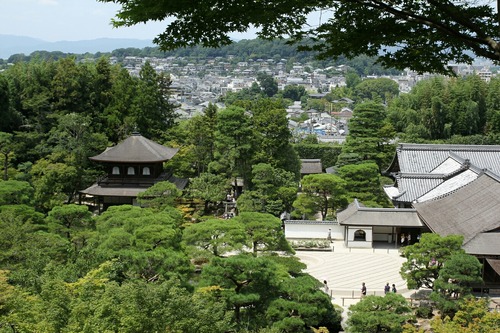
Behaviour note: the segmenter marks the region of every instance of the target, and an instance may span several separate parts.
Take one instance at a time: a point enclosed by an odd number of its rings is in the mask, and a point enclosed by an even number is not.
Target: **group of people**
[[[384,294],[386,294],[390,292],[396,293],[397,291],[395,284],[392,284],[392,288],[391,286],[388,282],[384,287]],[[365,297],[367,294],[367,290],[365,282],[363,282],[361,288],[361,297]]]
[[[392,291],[394,293],[398,292],[397,291],[395,284],[392,284],[392,287],[391,287],[388,282],[384,287],[384,294],[386,294]]]
[[[388,281],[387,283],[384,287],[384,294],[386,294],[390,292],[396,293],[397,291],[395,284],[390,285]],[[361,296],[362,298],[366,296],[367,294],[367,288],[365,282],[363,282],[361,288]],[[327,282],[326,279],[323,282],[324,293],[330,294],[330,290]]]
[[[410,245],[411,245],[411,234],[401,234],[401,246]]]

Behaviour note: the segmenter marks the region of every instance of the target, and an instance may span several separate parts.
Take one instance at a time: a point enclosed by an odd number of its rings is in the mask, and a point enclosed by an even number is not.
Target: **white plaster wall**
[[[309,223],[305,224],[297,224],[299,223],[287,224],[285,222],[285,237],[288,239],[327,239],[329,229],[331,229],[331,238],[335,240],[342,240],[344,237],[344,227],[339,225],[327,224],[313,224]]]
[[[370,227],[349,227],[348,230],[347,234],[348,240],[348,247],[367,248],[371,248],[373,239],[372,228]],[[366,235],[366,241],[354,241],[354,235],[357,230],[361,230],[365,231]]]
[[[367,242],[355,241],[349,241],[348,246],[348,247],[353,248],[372,248],[372,242],[366,241]]]
[[[365,231],[366,235],[366,242],[370,242],[373,240],[372,237],[372,228],[370,227],[349,227],[348,230],[348,241],[354,241],[354,235],[357,230],[361,230]]]

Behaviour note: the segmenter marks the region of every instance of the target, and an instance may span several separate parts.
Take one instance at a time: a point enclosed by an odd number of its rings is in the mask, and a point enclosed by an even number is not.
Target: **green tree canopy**
[[[387,103],[393,98],[399,95],[399,86],[397,82],[391,79],[387,78],[378,78],[376,79],[365,79],[355,86],[353,90],[353,94],[360,100],[377,100],[383,103]]]
[[[453,235],[442,237],[437,234],[431,233],[423,233],[421,237],[420,241],[412,245],[404,247],[402,255],[408,260],[402,264],[400,272],[401,276],[406,279],[408,287],[412,289],[417,289],[423,287],[435,289],[435,281],[439,278],[440,271],[445,263],[452,255],[465,252],[462,248],[463,236]]]
[[[445,262],[439,272],[439,276],[434,283],[434,290],[430,297],[436,302],[438,308],[443,316],[448,315],[453,316],[458,308],[457,300],[466,297],[471,294],[472,287],[481,285],[483,281],[482,278],[482,265],[476,257],[465,253],[456,253],[451,255],[449,259]]]
[[[262,72],[257,74],[257,79],[259,83],[262,90],[266,96],[270,97],[275,96],[278,91],[278,84],[274,78],[270,75]]]
[[[307,195],[309,195],[316,204],[317,209],[321,214],[323,220],[325,220],[329,211],[334,214],[337,209],[345,208],[348,204],[346,196],[345,197],[347,183],[342,178],[337,175],[331,174],[314,174],[304,176],[302,180],[302,191]]]
[[[355,164],[369,162],[376,162],[380,171],[387,167],[394,153],[393,147],[389,142],[395,134],[385,127],[386,112],[385,108],[382,104],[370,101],[357,105],[353,112],[353,116],[349,121],[349,132],[344,143],[336,165],[339,167],[349,164]]]
[[[270,252],[271,251],[283,251],[291,253],[294,252],[285,238],[284,232],[281,227],[282,225],[280,219],[270,214],[251,212],[243,212],[233,219],[236,220],[242,224],[247,235],[248,244],[254,255],[256,255],[258,251]]]
[[[359,163],[361,164],[345,165],[339,169],[339,176],[347,183],[346,187],[347,191],[346,195],[350,201],[357,199],[365,205],[369,207],[384,207],[389,205],[388,199],[383,190],[378,166],[374,163]]]
[[[389,293],[384,296],[368,296],[364,298],[357,303],[349,307],[349,313],[347,323],[347,332],[364,332],[368,333],[387,332],[402,332],[404,324],[412,318],[412,312],[411,308],[406,300],[402,295],[394,293]]]
[[[231,187],[227,178],[222,175],[217,175],[210,173],[202,173],[197,177],[191,179],[187,192],[190,197],[200,199],[204,201],[204,213],[208,214],[210,205],[221,202],[225,199]]]
[[[88,253],[88,258],[95,266],[107,260],[118,259],[121,266],[120,275],[127,279],[143,279],[147,281],[155,281],[162,278],[167,279],[171,277],[182,276],[191,270],[181,245],[182,233],[179,227],[181,220],[180,214],[173,210],[163,210],[159,212],[134,206],[125,205],[110,207],[101,215],[96,218],[97,233],[89,242],[84,252]]]
[[[139,194],[137,198],[138,202],[143,206],[155,209],[160,210],[164,209],[166,207],[170,207],[174,206],[175,201],[183,192],[177,188],[176,185],[168,181],[161,181],[148,188],[147,190]]]
[[[238,199],[238,209],[240,212],[247,211],[251,211],[265,213],[269,213],[278,216],[285,211],[290,211],[297,194],[297,183],[295,180],[295,175],[291,172],[278,168],[273,168],[270,164],[262,163],[252,165],[252,185],[251,189],[244,192]]]
[[[226,258],[214,258],[211,263],[203,268],[200,285],[208,287],[210,286],[220,288],[222,297],[230,306],[233,310],[235,322],[239,325],[249,323],[255,328],[256,325],[263,325],[259,321],[259,313],[262,315],[270,301],[277,296],[279,289],[280,279],[287,277],[286,273],[279,269],[277,265],[265,258],[249,256],[247,253],[235,256],[231,256]]]
[[[146,62],[141,69],[139,76],[138,86],[132,107],[131,113],[138,131],[150,139],[160,138],[162,133],[174,125],[174,121],[176,117],[173,105],[168,102],[169,92],[169,88],[171,84],[170,77],[164,74],[158,74],[154,69],[149,62]]]
[[[23,181],[11,180],[6,181],[0,181],[0,205],[21,204],[32,204],[33,200],[34,188],[27,182]]]
[[[431,325],[433,332],[438,333],[456,333],[454,332],[468,333],[483,332],[496,333],[500,332],[500,312],[496,311],[490,311],[488,304],[489,300],[486,298],[480,298],[468,297],[461,301],[458,310],[451,320],[447,317],[441,316],[435,318],[431,321]]]
[[[193,161],[190,161],[196,165],[197,176],[198,175],[208,170],[208,165],[214,160],[215,140],[215,134],[218,108],[215,105],[210,103],[203,113],[205,114],[192,117],[187,124],[187,144],[192,146],[191,152],[193,156]]]
[[[183,240],[186,244],[209,252],[215,256],[222,256],[233,250],[241,250],[246,242],[247,236],[243,224],[236,219],[221,220],[219,219],[212,219],[193,224],[187,227],[183,233]]]
[[[325,327],[331,332],[336,332],[340,330],[340,313],[335,310],[329,297],[322,290],[318,288],[318,281],[309,275],[303,275],[292,279],[288,279],[287,283],[282,285],[282,296],[272,301],[269,306],[266,312],[266,316],[272,323],[272,327],[277,329],[281,332],[308,332],[311,327]]]
[[[13,150],[13,137],[12,133],[0,132],[0,152],[2,161],[1,163],[3,171],[3,175],[2,179],[4,180],[8,180],[8,169],[9,165],[10,155]]]
[[[163,50],[200,44],[206,47],[215,47],[232,43],[229,33],[246,31],[252,27],[259,28],[258,35],[265,38],[288,36],[299,42],[311,36],[312,42],[303,48],[317,50],[322,57],[337,57],[344,55],[351,57],[361,54],[379,57],[379,62],[388,67],[411,68],[420,72],[449,72],[448,62],[472,63],[473,55],[499,61],[498,29],[499,23],[495,6],[489,3],[477,2],[449,1],[445,3],[437,1],[416,2],[407,0],[392,2],[366,0],[346,1],[340,0],[304,2],[287,1],[275,2],[233,2],[221,4],[209,1],[202,4],[185,2],[181,5],[173,0],[157,5],[144,0],[99,0],[103,2],[119,3],[122,7],[113,21],[115,26],[130,26],[141,23],[175,17],[172,21],[167,22],[165,31],[156,37],[155,41]],[[306,25],[308,14],[319,10],[321,14],[332,13],[327,19],[311,26]]]
[[[249,115],[246,114],[244,109],[237,107],[230,107],[218,112],[217,117],[215,149],[214,156],[216,160],[209,165],[209,171],[215,173],[224,174],[236,184],[236,178],[241,177],[248,183],[251,167],[251,159],[253,151],[253,132]]]
[[[67,238],[67,240],[72,242],[77,250],[81,249],[86,244],[87,240],[91,237],[94,230],[94,221],[92,218],[92,214],[86,205],[67,204],[69,205],[58,206],[54,207],[48,214],[47,218],[46,218],[49,229],[53,232]]]

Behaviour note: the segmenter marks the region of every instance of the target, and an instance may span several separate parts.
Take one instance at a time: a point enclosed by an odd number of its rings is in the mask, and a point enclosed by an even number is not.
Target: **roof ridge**
[[[399,143],[397,149],[400,150],[420,150],[429,151],[433,150],[450,151],[484,151],[500,151],[500,145],[477,145],[455,144],[428,144],[406,143]]]
[[[404,178],[415,179],[421,179],[419,178],[428,179],[444,179],[447,175],[448,174],[440,173],[415,173],[408,172],[404,173],[398,173],[394,176],[398,179]]]

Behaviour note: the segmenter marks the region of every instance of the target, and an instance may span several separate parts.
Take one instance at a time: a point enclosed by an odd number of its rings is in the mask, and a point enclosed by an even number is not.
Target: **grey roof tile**
[[[133,134],[126,139],[115,146],[109,148],[97,156],[90,157],[91,160],[99,162],[110,162],[133,163],[154,163],[167,161],[175,155],[179,149],[167,147],[159,144],[146,138],[139,134]]]
[[[395,208],[372,208],[364,207],[355,199],[346,209],[337,213],[337,219],[341,225],[391,226],[414,227],[424,226],[418,217],[415,209]]]
[[[481,168],[487,169],[497,174],[500,174],[500,145],[457,145],[435,144],[414,144],[400,143],[396,150],[397,167],[393,164],[389,170],[393,172],[398,171],[406,173],[430,173],[439,165],[450,156],[454,155],[464,159],[468,159],[473,164]]]
[[[320,159],[301,159],[301,169],[300,173],[303,174],[315,174],[322,173],[322,164]]]
[[[479,235],[477,234],[498,230],[500,227],[500,176],[487,172],[480,175],[477,179],[449,194],[441,198],[420,203],[415,203],[414,207],[425,224],[434,232],[444,236],[454,234],[463,235],[465,245]],[[471,246],[477,246],[472,243]]]

